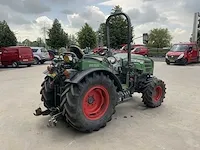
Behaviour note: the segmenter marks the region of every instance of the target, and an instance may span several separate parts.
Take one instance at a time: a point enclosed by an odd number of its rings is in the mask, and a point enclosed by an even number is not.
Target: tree
[[[90,27],[86,22],[85,24],[78,33],[78,37],[77,41],[78,41],[80,47],[82,48],[91,47],[89,48],[94,48],[96,45],[96,35],[92,28],[93,27]]]
[[[41,39],[43,38],[38,37],[37,40],[33,41],[28,40],[30,39],[25,39],[22,43],[22,45],[26,46],[35,47],[45,47],[45,44],[43,40]]]
[[[61,25],[58,20],[59,19],[55,19],[53,23],[52,28],[48,30],[48,33],[49,39],[46,39],[46,41],[47,45],[54,49],[58,49],[62,47],[66,47],[69,44],[68,35],[69,34],[65,33],[61,26]]]
[[[22,45],[27,46],[31,46],[32,42],[28,39],[25,39],[22,43]]]
[[[77,40],[74,35],[71,35],[70,33],[69,38],[69,45],[76,45],[77,41]]]
[[[122,16],[116,16],[111,18],[109,23],[110,31],[110,46],[114,48],[117,47],[118,47],[122,44],[127,44],[128,39],[127,38],[128,26],[126,19]],[[106,32],[106,28],[105,23],[101,23],[99,28],[98,31],[98,32],[100,35],[100,37],[103,37],[103,43],[106,44],[106,39],[107,37]],[[118,5],[111,10],[111,14],[117,13],[118,12],[122,12],[122,8]],[[131,29],[132,35],[133,37],[133,26]]]
[[[170,46],[170,42],[171,44],[172,37],[168,29],[166,28],[155,28],[151,30],[150,29],[149,38],[148,46],[152,47],[161,48]]]
[[[108,44],[106,42],[106,24],[105,23],[101,23],[97,32],[97,37],[99,45],[103,44],[104,45]]]
[[[45,47],[45,44],[43,40],[41,39],[43,38],[38,37],[36,41],[31,42],[30,46],[35,47]]]
[[[5,20],[1,22],[0,20],[0,47],[16,46],[17,44],[17,39],[13,31],[12,32],[6,21]]]

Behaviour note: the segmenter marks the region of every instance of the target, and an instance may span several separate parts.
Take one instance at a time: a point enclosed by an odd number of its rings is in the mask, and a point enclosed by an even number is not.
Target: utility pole
[[[198,34],[200,26],[200,21],[199,16],[200,18],[200,13],[198,12],[197,11],[194,15],[193,29],[192,34],[191,42],[197,42],[198,40]]]
[[[43,31],[44,37],[44,42],[46,48],[46,25],[44,21]]]
[[[101,29],[100,34],[100,44],[102,48],[103,46],[103,31]]]

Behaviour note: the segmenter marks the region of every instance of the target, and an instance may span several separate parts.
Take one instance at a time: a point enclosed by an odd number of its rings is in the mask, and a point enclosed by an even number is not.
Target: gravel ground
[[[118,106],[117,111],[112,120],[106,127],[97,132],[89,134],[83,134],[67,127],[65,123],[61,122],[58,123],[57,127],[49,128],[46,126],[48,122],[49,117],[37,117],[33,116],[33,112],[40,104],[41,106],[39,93],[40,89],[40,85],[43,80],[44,75],[42,73],[46,67],[46,65],[34,66],[29,68],[9,69],[0,69],[0,94],[1,98],[0,113],[0,138],[1,136],[0,144],[2,150],[29,150],[33,149],[42,150],[56,150],[54,149],[62,150],[66,149],[73,150],[81,150],[85,149],[92,150],[160,150],[200,150],[200,130],[199,126],[200,122],[200,93],[200,80],[199,75],[200,65],[196,64],[185,66],[172,65],[168,66],[163,62],[155,62],[155,75],[165,81],[167,89],[166,99],[161,107],[154,109],[146,109],[141,101],[141,94],[134,94],[133,100]]]

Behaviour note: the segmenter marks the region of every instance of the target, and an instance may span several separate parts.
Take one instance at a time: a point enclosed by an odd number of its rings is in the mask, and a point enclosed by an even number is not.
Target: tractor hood
[[[113,67],[117,69],[113,69],[115,70],[119,70],[117,68],[121,66],[123,65],[125,67],[126,65],[127,67],[128,59],[128,54],[126,53],[118,53],[114,55],[113,55],[116,59],[117,61],[113,64],[112,65],[108,62],[110,61],[104,57],[100,56],[96,54],[84,55],[83,59],[78,63],[79,69],[80,70],[85,70],[89,68],[111,68]],[[147,57],[137,54],[131,54],[131,64],[135,65],[134,66],[134,69],[139,70],[140,70],[145,73],[149,73],[152,74],[153,72],[154,63],[153,60]],[[122,63],[123,61],[123,64]]]
[[[142,71],[142,73],[153,74],[154,62],[153,60],[147,57],[137,54],[131,54],[131,63],[134,67],[134,69]],[[120,60],[123,60],[123,66],[121,67],[125,66],[123,67],[127,66],[128,60],[128,54],[126,53],[117,53],[119,54],[115,54],[114,57],[118,60],[116,61],[118,62],[113,65],[116,71],[118,67],[122,65],[120,62]]]
[[[131,54],[131,62],[137,62],[142,63],[147,62],[151,62],[153,61],[149,58],[138,54]],[[128,59],[128,54],[126,53],[117,53],[113,56],[118,60],[123,59],[125,61],[129,60]],[[86,57],[89,56],[88,57],[99,60],[99,61],[103,61],[105,60],[103,56],[100,56],[96,54],[90,54],[90,55],[86,55]]]
[[[143,63],[147,61],[151,61],[149,62],[153,61],[149,58],[138,54],[131,54],[131,62],[139,62]],[[116,57],[118,61],[120,59],[127,60],[128,60],[128,54],[126,53],[118,53],[113,56]]]

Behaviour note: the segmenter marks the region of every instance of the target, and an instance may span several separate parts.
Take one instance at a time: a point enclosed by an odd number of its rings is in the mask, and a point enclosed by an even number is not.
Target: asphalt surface
[[[166,84],[167,90],[165,101],[161,107],[153,109],[148,109],[144,107],[139,94],[135,94],[132,101],[117,106],[117,111],[112,120],[107,126],[99,131],[88,134],[79,133],[71,128],[67,127],[65,123],[59,122],[57,126],[52,128],[47,127],[49,117],[36,117],[33,115],[34,109],[41,105],[39,92],[40,90],[40,85],[43,80],[44,75],[41,73],[45,70],[46,65],[33,66],[29,68],[9,69],[11,68],[5,69],[0,68],[0,97],[1,101],[0,108],[0,142],[1,150],[45,150],[81,150],[85,149],[92,150],[200,150],[200,104],[200,80],[199,76],[200,64],[194,64],[187,66],[167,65],[163,62],[155,62],[155,76],[164,80]]]

